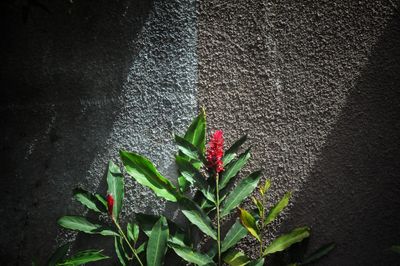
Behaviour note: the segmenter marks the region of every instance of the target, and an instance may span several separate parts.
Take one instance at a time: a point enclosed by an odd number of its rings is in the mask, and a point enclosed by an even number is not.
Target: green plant
[[[178,247],[176,244],[170,246],[178,255],[188,262],[203,265],[211,263],[213,258],[220,266],[223,258],[233,246],[247,234],[243,227],[237,222],[230,229],[223,239],[221,235],[221,219],[229,214],[247,197],[252,193],[261,177],[261,172],[257,171],[251,174],[240,182],[237,186],[230,191],[229,187],[234,183],[235,178],[250,157],[250,148],[237,156],[237,152],[246,139],[246,135],[236,142],[224,153],[223,148],[224,141],[222,131],[216,131],[213,135],[206,150],[206,121],[205,112],[203,111],[194,120],[183,137],[175,135],[175,139],[179,150],[176,156],[176,161],[179,171],[178,186],[173,185],[169,180],[160,174],[148,159],[134,152],[121,151],[120,153],[123,164],[128,174],[139,183],[152,189],[157,196],[178,204],[184,216],[203,233],[216,243],[202,253],[192,248],[198,243],[191,243],[191,246],[182,245]],[[192,199],[187,192],[190,186],[197,191]],[[192,257],[206,259],[202,262]],[[196,234],[195,230],[191,228],[191,235]],[[215,218],[215,224],[211,221]]]
[[[269,245],[265,245],[264,235],[268,225],[275,220],[288,204],[291,196],[290,192],[286,193],[279,202],[274,205],[268,212],[265,208],[267,197],[267,193],[271,185],[270,180],[266,180],[264,184],[258,187],[260,197],[251,197],[256,210],[248,211],[239,207],[239,214],[241,223],[247,230],[259,243],[259,255],[257,260],[250,263],[257,265],[262,265],[265,257],[278,252],[284,251],[294,244],[302,241],[310,236],[310,227],[299,227],[294,229],[288,233],[282,235],[273,240]],[[334,248],[334,244],[330,244],[319,249],[301,262],[290,264],[293,265],[305,265],[315,261],[330,252]],[[235,258],[240,256],[242,261],[247,262],[251,261],[242,253],[238,251],[231,251],[234,256],[228,257],[227,263],[231,265],[230,259],[231,257]]]
[[[253,198],[258,208],[258,216],[254,216],[241,208],[241,221],[237,219],[224,236],[220,233],[223,219],[234,213],[241,203],[253,193],[261,178],[261,171],[255,171],[238,181],[238,174],[250,158],[250,147],[239,154],[239,150],[248,138],[244,135],[224,152],[224,139],[222,131],[215,131],[206,147],[206,115],[203,111],[195,118],[183,136],[174,135],[178,150],[175,159],[178,169],[177,185],[173,183],[159,172],[150,160],[135,152],[120,151],[120,156],[126,173],[141,185],[149,188],[159,197],[176,204],[190,223],[182,228],[167,218],[138,213],[133,221],[127,223],[124,231],[119,218],[123,204],[124,194],[124,179],[119,167],[112,162],[109,163],[106,176],[108,188],[106,197],[79,188],[74,191],[74,198],[95,213],[109,216],[107,225],[97,222],[92,222],[81,216],[63,216],[58,221],[59,225],[65,228],[89,234],[99,234],[114,239],[115,252],[122,266],[135,262],[140,265],[162,265],[167,249],[171,251],[186,262],[198,265],[222,265],[223,261],[231,265],[262,265],[266,255],[286,249],[293,243],[300,241],[309,235],[309,229],[305,227],[296,229],[289,234],[281,236],[264,249],[262,239],[262,229],[273,220],[288,203],[289,193],[266,215],[264,209],[264,199],[259,200]],[[249,233],[260,241],[260,258],[252,263],[245,255],[234,250],[235,245]],[[205,234],[211,244],[200,247],[197,236]],[[260,190],[264,196],[269,187],[269,181]],[[257,220],[262,222],[257,225]],[[291,244],[287,244],[288,239]]]
[[[70,242],[57,248],[45,265],[52,266],[75,266],[106,259],[109,257],[102,254],[102,250],[86,250],[78,252],[77,253],[66,258],[67,253],[70,247]],[[32,266],[36,266],[38,264],[32,261]]]
[[[140,265],[144,265],[138,255],[139,254],[144,251],[145,243],[137,247],[136,246],[139,235],[139,229],[137,223],[127,223],[126,234],[119,223],[119,217],[122,209],[122,205],[124,194],[124,183],[123,176],[118,166],[111,161],[108,166],[106,178],[108,186],[107,194],[106,198],[99,194],[93,194],[81,188],[73,190],[75,199],[94,212],[108,214],[109,217],[114,227],[112,227],[97,223],[93,223],[86,218],[81,216],[63,216],[58,220],[58,224],[65,228],[90,234],[98,234],[114,238],[116,253],[122,265],[125,265],[125,260],[132,260],[134,257]]]

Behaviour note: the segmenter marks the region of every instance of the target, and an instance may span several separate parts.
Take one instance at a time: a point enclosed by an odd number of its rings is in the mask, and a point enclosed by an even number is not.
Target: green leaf
[[[250,234],[254,236],[257,240],[261,242],[261,240],[255,218],[247,211],[241,208],[239,208],[240,212],[240,220],[243,226],[247,229]]]
[[[242,266],[247,265],[250,263],[250,259],[246,256],[242,252],[234,250],[230,250],[225,256],[224,254],[223,261],[226,263],[231,266]]]
[[[319,260],[323,257],[325,256],[332,251],[335,247],[335,243],[330,243],[321,247],[311,254],[305,258],[301,264],[299,265],[304,265],[308,264],[313,263]],[[400,246],[399,248],[399,253],[400,251]]]
[[[307,227],[302,227],[294,229],[290,232],[279,237],[272,241],[270,245],[264,250],[264,256],[284,250],[291,246],[291,245],[301,241],[306,238],[309,237],[310,233],[310,229]]]
[[[258,213],[259,217],[263,217],[264,215],[264,206],[263,206],[261,201],[258,199],[254,197],[252,197],[252,200],[253,202],[256,206],[258,210]]]
[[[247,266],[263,266],[264,264],[264,258],[259,258],[261,259],[255,260],[250,262]]]
[[[182,231],[178,229],[177,229],[175,233],[173,234],[170,233],[170,237],[169,238],[168,243],[171,243],[176,244],[181,246],[185,246],[188,239],[187,235]]]
[[[179,151],[191,159],[197,161],[204,161],[204,159],[198,148],[196,147],[191,143],[185,139],[177,135],[175,135],[175,140],[178,146]]]
[[[136,215],[136,219],[138,223],[141,230],[149,237],[151,233],[152,229],[154,225],[160,218],[160,217],[153,215],[146,214],[142,213],[137,213]]]
[[[264,223],[267,225],[268,224],[273,221],[288,204],[291,196],[291,193],[289,192],[284,195],[284,196],[270,211],[267,216]]]
[[[205,179],[199,171],[199,170],[195,168],[191,162],[180,156],[176,156],[176,162],[178,166],[180,174],[189,182],[200,190],[205,197],[209,200],[215,203],[215,199],[214,194],[208,186],[208,185]]]
[[[216,240],[217,238],[216,233],[212,225],[212,223],[210,219],[197,204],[190,200],[186,198],[180,198],[179,203],[182,208],[182,212],[185,216],[191,223],[195,225],[204,233]]]
[[[147,242],[144,242],[136,249],[136,253],[139,254],[143,252],[143,250],[144,252],[147,244]]]
[[[236,153],[240,147],[247,139],[247,135],[244,135],[233,144],[225,153],[222,160],[223,161],[223,165],[225,166],[231,162],[236,156]]]
[[[210,257],[206,255],[193,250],[191,248],[171,243],[167,244],[174,250],[176,254],[188,262],[191,263],[202,266],[209,265],[216,265]]]
[[[238,159],[232,162],[226,166],[224,171],[223,171],[219,186],[219,189],[222,190],[236,174],[240,171],[250,157],[250,149],[247,150],[241,154]]]
[[[203,152],[205,151],[206,133],[206,123],[205,112],[203,108],[201,112],[194,120],[193,120],[186,133],[185,134],[184,138],[192,144],[199,150]]]
[[[99,234],[107,236],[119,236],[119,234],[103,226],[98,224],[94,224],[88,221],[85,217],[77,216],[63,216],[58,220],[58,224],[63,227],[65,228],[90,234]]]
[[[54,252],[50,258],[47,263],[48,266],[54,266],[64,258],[67,253],[70,246],[70,243],[67,243],[57,248],[55,252]]]
[[[255,188],[256,188],[261,176],[261,171],[258,171],[251,174],[242,180],[231,192],[226,198],[223,203],[223,205],[221,209],[221,217],[228,215],[232,209],[233,209],[240,205],[240,203],[252,193]]]
[[[74,196],[76,200],[77,200],[85,206],[90,209],[98,213],[107,212],[107,209],[106,209],[101,201],[99,201],[97,197],[85,190],[80,188],[78,188],[74,190]]]
[[[188,238],[187,240],[187,236],[177,224],[169,220],[167,220],[170,233],[169,232],[169,237],[168,242],[170,243],[174,243],[179,245],[183,245],[187,244]],[[140,229],[149,237],[151,233],[152,228],[154,225],[159,219],[157,216],[140,213],[136,214],[136,220],[138,221]]]
[[[63,265],[74,266],[81,265],[87,263],[101,260],[108,259],[109,257],[102,254],[102,250],[86,250],[80,252],[58,264],[59,265]]]
[[[261,195],[264,196],[264,195],[269,189],[271,185],[271,181],[268,179],[267,179],[264,184],[264,186],[260,186],[259,190]]]
[[[137,182],[144,186],[146,186],[153,190],[157,196],[161,197],[169,201],[176,202],[180,196],[176,188],[172,184],[169,180],[164,177],[159,173],[151,162],[146,158],[135,153],[131,152],[124,151],[120,151],[120,155],[126,170]]]
[[[106,213],[108,209],[108,205],[106,200],[103,196],[99,194],[98,194],[93,195],[95,196],[99,203],[103,204],[102,205],[101,209],[104,209]]]
[[[137,223],[128,223],[127,226],[127,231],[128,239],[136,243],[139,237],[139,227]]]
[[[122,205],[124,194],[124,185],[123,176],[118,166],[111,161],[110,161],[108,166],[107,177],[108,191],[106,192],[114,198],[113,212],[112,213],[114,218],[117,220],[122,209]]]
[[[189,189],[190,185],[190,184],[186,179],[184,176],[180,175],[178,178],[178,186],[181,192],[185,192]]]
[[[225,252],[226,251],[230,248],[232,247],[244,237],[247,235],[247,230],[241,224],[239,220],[236,220],[236,221],[229,230],[226,235],[221,245],[221,252]]]
[[[165,217],[161,217],[156,223],[153,227],[148,241],[147,248],[146,257],[148,266],[157,266],[162,265],[163,259],[166,252],[167,246],[167,242],[169,235],[169,231],[167,221]]]
[[[125,261],[125,259],[126,255],[124,250],[119,240],[119,237],[115,237],[114,240],[114,245],[115,249],[118,259],[121,264],[121,265],[125,266],[128,264]]]

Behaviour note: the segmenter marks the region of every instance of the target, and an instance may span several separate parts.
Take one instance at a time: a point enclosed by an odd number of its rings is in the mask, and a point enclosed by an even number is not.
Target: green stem
[[[218,265],[220,266],[221,264],[221,247],[220,228],[220,211],[219,206],[220,208],[219,190],[219,175],[217,172],[216,179],[216,205],[217,223],[217,239],[218,257]]]
[[[263,256],[263,237],[265,217],[265,195],[262,195],[261,202],[261,203],[263,207],[262,215],[261,220],[260,239],[261,237],[260,246],[260,257],[258,258],[262,258]]]
[[[143,264],[138,255],[136,252],[135,247],[134,249],[124,233],[120,226],[116,221],[114,218],[115,217],[112,217],[112,221],[113,221],[115,225],[118,229],[120,233],[123,237],[125,241],[128,245],[132,251],[134,255],[138,261],[141,266],[143,266]]]

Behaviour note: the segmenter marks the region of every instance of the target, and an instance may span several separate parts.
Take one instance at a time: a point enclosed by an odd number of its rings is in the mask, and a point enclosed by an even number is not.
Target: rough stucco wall
[[[310,225],[313,231],[309,246],[310,251],[329,241],[334,241],[339,245],[332,255],[322,261],[320,265],[398,265],[398,256],[387,251],[388,247],[400,240],[400,216],[398,211],[400,206],[399,152],[400,80],[400,28],[398,15],[389,1],[363,1],[359,2],[333,1],[236,1],[232,2],[210,1],[201,1],[199,20],[199,103],[206,106],[210,129],[222,128],[226,133],[226,138],[232,141],[247,131],[253,150],[252,163],[246,168],[254,170],[260,167],[264,170],[264,178],[272,178],[271,202],[275,201],[289,190],[294,191],[292,204],[282,219],[271,227],[267,238],[299,225]],[[255,241],[247,239],[240,246],[246,250],[257,250]]]
[[[166,176],[175,176],[172,154],[176,152],[171,136],[173,132],[181,132],[190,122],[196,112],[195,87],[197,72],[196,47],[196,22],[194,1],[77,1],[71,4],[66,1],[54,1],[46,3],[49,13],[37,6],[31,8],[27,22],[23,23],[21,16],[22,7],[11,3],[5,3],[2,12],[2,29],[1,110],[1,183],[3,204],[0,213],[2,238],[0,242],[1,265],[28,265],[34,256],[43,262],[50,255],[56,244],[75,239],[74,249],[105,248],[102,238],[73,235],[58,229],[56,219],[65,214],[84,214],[84,209],[71,199],[73,187],[82,186],[89,190],[105,193],[106,187],[104,177],[107,160],[118,158],[118,149],[136,150],[149,157]],[[166,208],[165,204],[156,199],[151,192],[128,180],[124,216],[128,218],[136,211],[159,213]]]
[[[206,106],[210,130],[221,128],[225,130],[228,143],[245,133],[250,135],[249,143],[253,146],[253,158],[243,174],[260,167],[273,182],[270,204],[289,190],[295,191],[292,204],[279,221],[272,226],[268,238],[299,225],[310,225],[314,231],[308,247],[311,251],[327,241],[335,241],[339,247],[320,265],[397,265],[398,257],[386,251],[387,246],[400,242],[399,153],[400,76],[399,15],[390,1],[335,2],[293,1],[198,1],[197,11],[194,1],[167,1],[126,0],[122,1],[43,1],[51,13],[32,5],[26,24],[21,19],[21,7],[18,1],[2,1],[1,80],[0,102],[1,144],[1,178],[2,200],[0,227],[2,234],[0,253],[2,265],[27,265],[34,255],[43,261],[59,242],[76,239],[73,249],[105,247],[100,238],[69,234],[57,228],[56,219],[65,213],[83,213],[83,209],[71,200],[71,190],[78,185],[100,192],[105,192],[104,172],[108,159],[116,159],[119,148],[139,151],[152,159],[166,176],[175,176],[172,158],[175,148],[171,140],[171,133],[182,131],[194,115],[198,104]],[[159,213],[166,209],[167,215],[175,217],[175,210],[155,199],[152,193],[128,181],[125,214],[128,218],[136,211]],[[241,248],[252,251],[256,244],[249,237],[241,243]]]
[[[275,201],[290,189],[294,194],[291,206],[282,218],[270,228],[269,238],[295,226],[308,225],[312,227],[312,235],[309,245],[310,252],[325,242],[334,241],[339,246],[329,257],[321,261],[320,265],[398,265],[398,256],[387,251],[389,246],[400,241],[400,196],[399,160],[400,112],[400,30],[399,15],[391,1],[200,1],[198,25],[199,89],[199,104],[206,107],[210,129],[223,128],[229,143],[247,131],[253,151],[252,160],[246,171],[264,168],[264,177],[272,179],[271,202]],[[249,238],[241,242],[241,249],[256,251],[256,243]]]

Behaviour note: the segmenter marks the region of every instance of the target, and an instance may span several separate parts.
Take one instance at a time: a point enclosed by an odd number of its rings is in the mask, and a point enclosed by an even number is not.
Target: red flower
[[[106,198],[107,199],[108,211],[109,215],[112,216],[114,203],[114,197],[113,199],[112,195],[108,194]]]
[[[223,154],[223,146],[224,142],[223,135],[223,131],[219,130],[217,130],[212,136],[208,145],[207,151],[207,155],[208,167],[213,169],[218,173],[223,171],[223,164],[222,160]]]

